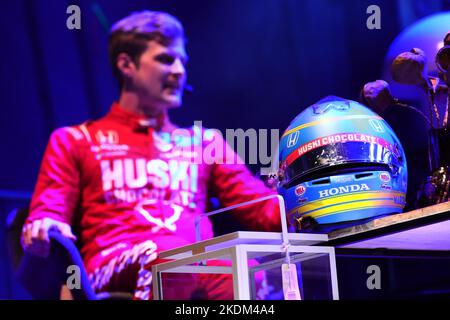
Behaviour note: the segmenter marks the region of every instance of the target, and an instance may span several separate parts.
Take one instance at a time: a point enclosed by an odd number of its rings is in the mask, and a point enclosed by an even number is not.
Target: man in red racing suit
[[[92,284],[97,291],[130,291],[136,299],[151,299],[151,265],[158,262],[158,252],[195,242],[194,219],[207,210],[208,199],[214,195],[226,207],[275,193],[252,175],[239,158],[216,131],[203,129],[199,124],[185,130],[173,125],[168,118],[167,108],[180,105],[182,90],[186,80],[182,61],[184,57],[184,42],[165,43],[150,39],[138,65],[131,73],[135,86],[126,85],[128,78],[124,77],[120,100],[112,105],[110,112],[103,118],[76,126],[61,128],[53,132],[45,152],[23,236],[24,248],[44,256],[49,249],[38,245],[49,242],[46,233],[50,226],[56,226],[67,236],[74,238],[70,226],[76,226],[78,231],[78,243]],[[276,200],[271,200],[235,209],[233,213],[242,224],[255,230],[278,231],[280,222]],[[159,104],[145,96],[135,83],[152,71],[151,75],[167,69],[167,77],[163,78]],[[208,299],[232,299],[232,291],[219,276],[201,276]],[[211,222],[206,218],[201,220],[202,239],[211,238],[213,234]],[[116,59],[120,71],[127,76],[128,66],[119,64],[128,58],[120,55]],[[152,19],[167,15],[163,13],[146,12],[137,14]],[[155,88],[155,77],[142,82],[149,92]],[[189,298],[190,292],[183,293],[178,287],[178,298]]]

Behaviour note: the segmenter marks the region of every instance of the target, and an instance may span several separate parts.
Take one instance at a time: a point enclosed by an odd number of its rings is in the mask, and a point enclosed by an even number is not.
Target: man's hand
[[[35,255],[43,257],[48,257],[50,250],[50,241],[48,235],[50,228],[55,227],[65,236],[74,241],[77,239],[73,234],[69,225],[63,222],[58,221],[50,218],[43,218],[34,221],[30,223],[24,225],[22,231],[21,243],[24,250]]]

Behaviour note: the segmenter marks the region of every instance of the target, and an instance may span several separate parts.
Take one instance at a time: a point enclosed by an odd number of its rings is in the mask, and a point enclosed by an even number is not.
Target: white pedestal
[[[157,264],[152,267],[153,279],[153,294],[155,300],[164,299],[162,284],[162,273],[166,272],[175,273],[185,273],[232,274],[234,296],[235,300],[249,300],[255,296],[254,279],[254,274],[259,271],[279,267],[286,262],[284,258],[267,259],[272,255],[285,252],[283,241],[286,236],[289,241],[289,248],[290,258],[292,263],[309,260],[319,256],[328,255],[330,281],[331,285],[332,299],[336,300],[339,298],[334,247],[313,245],[328,241],[328,236],[324,234],[310,234],[263,232],[244,232],[240,231],[159,253],[161,259],[174,259],[173,261]],[[202,263],[208,260],[231,260],[231,267],[207,266]],[[263,257],[267,258],[265,262],[252,267],[248,267],[248,260]]]

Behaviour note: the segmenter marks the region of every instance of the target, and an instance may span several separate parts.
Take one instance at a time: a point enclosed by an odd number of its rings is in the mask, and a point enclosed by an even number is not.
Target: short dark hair
[[[181,22],[175,17],[165,12],[151,11],[142,11],[140,12],[135,12],[117,22],[111,27],[109,39],[109,58],[113,70],[113,74],[118,78],[121,88],[123,84],[123,77],[120,71],[117,67],[117,58],[120,53],[124,53],[128,54],[134,63],[138,66],[140,57],[147,47],[148,41],[153,40],[165,46],[169,45],[179,38],[184,40],[184,31]]]

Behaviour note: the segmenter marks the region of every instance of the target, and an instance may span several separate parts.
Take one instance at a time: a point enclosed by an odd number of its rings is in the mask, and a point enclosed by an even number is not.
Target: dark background
[[[295,116],[306,107],[330,94],[356,100],[364,83],[380,78],[383,70],[383,59],[392,40],[407,26],[421,18],[440,11],[450,10],[450,0],[369,0],[214,0],[155,0],[113,1],[17,0],[0,3],[0,28],[2,32],[0,55],[0,89],[2,95],[0,113],[0,239],[0,298],[25,298],[25,294],[12,278],[4,237],[4,223],[7,213],[14,207],[26,205],[34,186],[42,155],[51,131],[58,127],[75,124],[102,116],[117,97],[117,85],[111,74],[107,56],[107,31],[110,24],[133,11],[146,9],[167,11],[178,17],[184,25],[188,41],[187,48],[190,58],[188,69],[189,83],[195,87],[194,93],[186,97],[182,108],[171,113],[174,122],[183,126],[191,125],[194,120],[202,120],[205,127],[218,128],[224,132],[225,128],[260,128],[284,130]],[[66,25],[66,7],[76,3],[81,9],[81,30],[67,30]],[[373,3],[381,7],[381,30],[370,30],[366,28],[367,7]],[[394,130],[400,124],[393,121]]]

